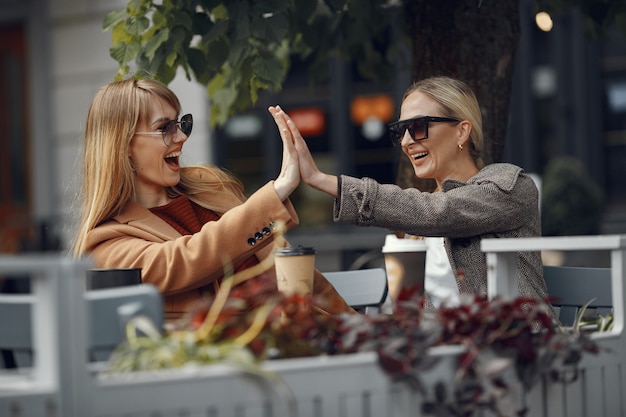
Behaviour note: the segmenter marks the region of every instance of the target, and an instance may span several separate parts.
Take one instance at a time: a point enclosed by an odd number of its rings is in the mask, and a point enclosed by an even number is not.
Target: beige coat
[[[273,187],[273,182],[269,182],[244,202],[239,201],[232,193],[219,193],[219,199],[231,199],[233,208],[224,213],[219,220],[206,223],[198,233],[183,236],[163,220],[146,209],[133,202],[129,203],[123,212],[89,232],[87,239],[87,251],[92,257],[97,268],[122,268],[141,267],[143,281],[155,285],[164,296],[164,308],[168,319],[180,317],[195,302],[212,289],[214,281],[222,278],[225,263],[232,262],[235,266],[254,255],[263,260],[275,250],[273,225],[283,222],[288,230],[298,224],[299,219],[290,201],[280,201]],[[352,311],[338,295],[332,286],[317,270],[314,293],[340,299],[339,309],[332,312]],[[197,195],[197,200],[216,198],[215,194]],[[259,232],[262,238],[256,239]],[[249,242],[252,237],[254,245]],[[263,234],[264,227],[267,234]]]

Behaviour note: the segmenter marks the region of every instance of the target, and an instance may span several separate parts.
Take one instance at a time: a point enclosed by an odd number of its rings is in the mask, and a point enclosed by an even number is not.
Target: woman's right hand
[[[314,188],[324,192],[334,197],[338,197],[338,180],[336,176],[327,174],[319,170],[304,139],[292,119],[283,111],[280,115],[283,119],[291,135],[291,139],[294,145],[298,155],[301,179],[307,184]]]
[[[284,111],[278,106],[270,106],[268,109],[273,116],[279,130],[283,144],[283,154],[281,170],[278,176],[274,182],[274,188],[279,198],[283,201],[287,199],[292,192],[296,189],[300,182],[300,171],[299,167],[298,156],[294,146],[292,135],[289,128],[287,126],[286,121],[282,115],[285,115]]]

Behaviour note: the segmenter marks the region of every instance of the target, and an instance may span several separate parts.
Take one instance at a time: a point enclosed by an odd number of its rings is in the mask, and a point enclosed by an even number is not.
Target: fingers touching
[[[302,180],[309,185],[317,189],[327,192],[332,195],[336,195],[336,177],[327,175],[321,172],[317,166],[305,141],[293,120],[278,106],[270,106],[268,110],[272,114],[280,132],[281,137],[283,141],[283,167],[285,163],[285,152],[287,149],[295,154],[298,161],[297,165],[299,170],[299,174]]]
[[[278,127],[283,144],[283,153],[281,170],[274,183],[274,187],[277,193],[282,200],[286,199],[297,187],[300,181],[300,172],[299,168],[298,155],[294,146],[293,139],[291,132],[287,125],[284,111],[278,106],[272,106],[267,109],[273,116]]]

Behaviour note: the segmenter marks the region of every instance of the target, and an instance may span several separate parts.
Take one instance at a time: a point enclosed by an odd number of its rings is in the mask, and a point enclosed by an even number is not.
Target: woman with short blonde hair
[[[437,184],[436,193],[422,192],[416,189],[404,189],[392,184],[379,184],[373,179],[329,175],[319,170],[304,140],[293,122],[284,115],[298,154],[301,177],[305,183],[334,197],[333,217],[336,222],[346,222],[361,226],[374,226],[425,238],[427,245],[425,292],[427,305],[456,304],[461,294],[487,295],[487,266],[485,254],[481,250],[481,239],[499,237],[535,237],[541,234],[537,189],[532,179],[519,166],[503,163],[484,165],[482,157],[483,135],[481,111],[475,95],[466,83],[456,79],[441,76],[424,79],[409,87],[403,97],[399,120],[389,125],[389,135],[394,146],[398,146],[409,160],[417,178],[433,178]],[[543,276],[540,252],[518,253],[519,291],[521,296],[545,299],[547,291]]]

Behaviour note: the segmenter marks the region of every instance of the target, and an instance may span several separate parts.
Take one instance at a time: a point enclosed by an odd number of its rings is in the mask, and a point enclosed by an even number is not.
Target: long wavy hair
[[[155,80],[132,78],[111,83],[99,89],[90,106],[85,127],[83,155],[83,182],[78,200],[81,210],[72,251],[76,257],[85,253],[87,233],[100,224],[119,214],[132,199],[135,193],[134,174],[130,158],[130,144],[139,123],[145,120],[151,120],[150,103],[157,98],[172,106],[179,115],[181,108],[180,102],[174,93],[163,84]],[[177,186],[166,189],[168,196],[173,197],[184,195],[194,196],[203,193],[219,193],[227,189],[236,194],[241,200],[245,199],[241,183],[230,174],[214,166],[181,168],[181,180]],[[220,202],[219,198],[203,204],[207,208],[222,214],[231,208]],[[192,170],[196,172],[205,171],[200,175],[189,175]]]
[[[402,99],[403,102],[413,92],[418,91],[428,96],[433,100],[438,103],[442,111],[442,116],[462,120],[468,120],[472,126],[470,134],[470,153],[478,169],[484,168],[483,153],[483,136],[482,113],[476,97],[471,88],[464,82],[453,78],[442,76],[437,76],[424,79],[414,83],[405,92]]]

